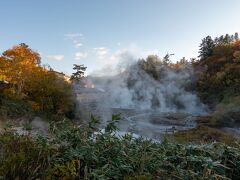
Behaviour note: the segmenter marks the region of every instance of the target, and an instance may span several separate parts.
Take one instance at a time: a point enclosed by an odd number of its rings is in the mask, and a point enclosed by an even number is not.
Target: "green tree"
[[[239,36],[237,32],[234,34],[234,39],[235,41],[239,40]]]
[[[79,82],[84,75],[84,74],[86,70],[88,68],[83,65],[84,64],[80,65],[74,64],[73,70],[77,71],[73,73],[72,72],[71,80],[73,80]]]
[[[175,54],[169,54],[167,53],[163,58],[162,62],[164,63],[162,64],[169,65],[171,62],[170,57],[174,55]]]
[[[199,55],[200,59],[204,59],[212,55],[213,51],[213,49],[215,46],[214,42],[211,37],[212,36],[209,36],[205,37],[202,41],[200,45]]]

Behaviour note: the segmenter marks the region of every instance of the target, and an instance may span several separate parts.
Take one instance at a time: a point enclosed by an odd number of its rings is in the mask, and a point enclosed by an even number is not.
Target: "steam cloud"
[[[124,108],[129,109],[152,110],[162,112],[181,112],[194,114],[196,115],[205,113],[207,111],[207,107],[201,103],[198,97],[190,87],[197,79],[192,68],[189,64],[177,71],[178,70],[162,65],[157,66],[157,72],[160,78],[156,80],[145,71],[140,68],[137,61],[129,54],[124,54],[123,57],[125,61],[120,61],[122,62],[118,67],[118,74],[111,76],[103,76],[99,77],[93,76],[88,77],[99,91],[102,91],[104,95],[99,98],[98,104],[99,108]]]

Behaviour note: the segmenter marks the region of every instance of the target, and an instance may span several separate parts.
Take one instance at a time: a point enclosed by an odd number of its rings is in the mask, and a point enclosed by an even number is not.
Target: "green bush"
[[[34,178],[51,179],[61,178],[66,179],[130,179],[225,179],[238,179],[240,176],[240,146],[236,144],[237,148],[218,143],[214,143],[202,145],[198,145],[171,143],[166,141],[161,143],[141,138],[136,139],[129,135],[118,137],[116,134],[114,122],[118,121],[118,116],[113,116],[113,119],[109,123],[105,131],[96,131],[97,120],[93,118],[91,123],[87,126],[83,128],[75,126],[67,121],[63,122],[59,122],[53,126],[51,138],[31,138],[28,136],[19,136],[11,132],[0,134],[0,174],[3,178],[36,179]]]
[[[31,108],[25,101],[18,99],[13,98],[6,96],[3,94],[1,94],[0,109],[0,116],[4,118],[4,117],[13,118],[17,118],[22,116],[26,114],[29,114],[29,116],[32,112]]]

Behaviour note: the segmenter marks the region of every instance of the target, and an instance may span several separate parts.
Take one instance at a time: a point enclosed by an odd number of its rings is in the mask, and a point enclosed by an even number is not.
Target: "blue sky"
[[[104,67],[111,67],[119,63],[123,58],[123,54],[132,54],[135,58],[147,56],[149,54],[156,54],[162,57],[167,53],[172,53],[176,54],[172,58],[174,61],[184,56],[187,58],[198,56],[198,47],[201,39],[208,35],[217,36],[228,33],[240,32],[240,0],[117,0],[34,0],[5,0],[0,3],[1,7],[0,16],[1,23],[0,34],[0,53],[16,44],[24,42],[42,55],[42,64],[48,64],[57,70],[71,74],[73,64],[85,64],[88,68],[88,74]]]

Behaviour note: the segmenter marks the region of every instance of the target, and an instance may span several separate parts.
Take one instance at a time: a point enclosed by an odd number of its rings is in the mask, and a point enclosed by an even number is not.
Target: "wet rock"
[[[157,114],[153,114],[148,118],[151,123],[154,124],[160,124],[177,125],[188,125],[191,121],[195,121],[195,117],[189,114],[185,113],[155,113]]]

